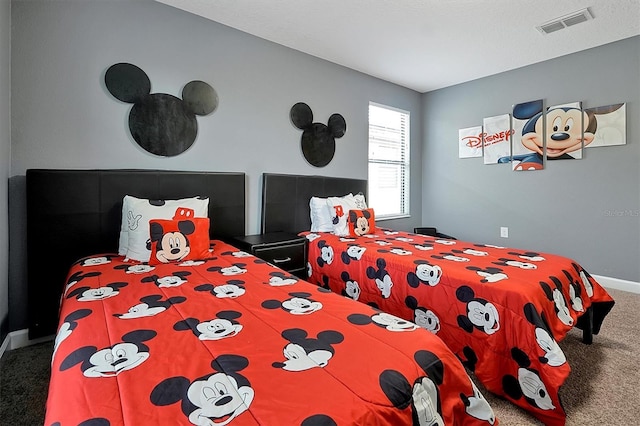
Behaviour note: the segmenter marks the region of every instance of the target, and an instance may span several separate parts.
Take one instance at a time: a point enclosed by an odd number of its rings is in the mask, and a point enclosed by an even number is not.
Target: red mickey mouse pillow
[[[372,207],[367,209],[359,210],[349,210],[348,221],[349,231],[349,235],[355,237],[361,236],[367,234],[375,233],[376,229],[375,224],[375,216]]]
[[[169,220],[163,219],[153,219],[149,221],[151,254],[149,264],[154,265],[165,263],[174,263],[189,260],[202,260],[210,257],[209,218],[195,218],[192,209],[178,208],[173,218]]]

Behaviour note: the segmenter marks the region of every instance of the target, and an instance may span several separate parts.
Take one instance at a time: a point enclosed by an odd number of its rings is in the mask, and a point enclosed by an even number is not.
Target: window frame
[[[369,177],[371,164],[386,164],[399,166],[402,174],[400,186],[400,199],[399,203],[400,211],[384,215],[379,214],[376,210],[376,221],[380,221],[411,217],[410,212],[410,183],[411,157],[410,153],[411,149],[410,120],[411,116],[410,111],[370,101],[368,108],[368,177],[368,191],[369,197],[372,193],[370,185],[371,181],[370,176]],[[372,106],[404,115],[404,128],[401,126],[398,130],[405,133],[402,139],[404,159],[397,160],[391,159],[374,159],[370,158],[372,134],[371,109]],[[374,205],[368,204],[371,207],[375,209]]]

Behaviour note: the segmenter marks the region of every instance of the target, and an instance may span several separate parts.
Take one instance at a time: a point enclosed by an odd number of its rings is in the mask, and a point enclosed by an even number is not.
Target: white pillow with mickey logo
[[[145,262],[149,261],[151,252],[147,247],[147,242],[150,237],[149,220],[154,219],[172,219],[178,206],[194,210],[194,217],[208,217],[209,198],[196,197],[173,200],[157,200],[143,199],[127,195],[123,199],[122,215],[118,254],[130,259]]]
[[[365,197],[363,193],[359,192],[359,193],[353,196],[356,203],[358,207],[358,209],[362,210],[366,210],[368,208],[366,202]]]
[[[332,233],[338,236],[349,236],[349,231],[348,222],[347,222],[349,210],[355,210],[359,209],[358,204],[355,197],[351,193],[343,197],[328,197],[327,203],[331,209],[333,229]]]

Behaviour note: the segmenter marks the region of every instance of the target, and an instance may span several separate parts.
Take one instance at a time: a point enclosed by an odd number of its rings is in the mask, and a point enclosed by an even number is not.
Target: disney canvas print
[[[482,126],[468,127],[470,128],[459,129],[459,136],[458,140],[459,146],[459,158],[469,158],[482,157]]]
[[[512,155],[510,159],[514,171],[542,170],[544,167],[544,148],[545,136],[543,131],[544,127],[543,100],[539,99],[514,105],[512,111],[513,118],[512,147]],[[509,158],[503,157],[498,162],[508,162]]]
[[[591,123],[592,119],[595,123],[594,137],[592,142],[585,146],[590,148],[595,147],[622,145],[626,145],[626,103],[620,103],[606,106],[584,109]]]
[[[510,140],[511,131],[510,120],[510,114],[504,114],[502,115],[484,118],[483,123],[483,148],[484,164],[498,164],[500,158],[511,157]]]

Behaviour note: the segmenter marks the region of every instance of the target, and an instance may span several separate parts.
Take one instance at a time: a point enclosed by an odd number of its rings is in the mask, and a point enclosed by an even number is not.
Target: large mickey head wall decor
[[[111,66],[105,73],[105,84],[109,92],[120,101],[133,104],[129,116],[129,128],[132,136],[139,146],[148,152],[160,156],[176,156],[189,149],[195,140],[197,133],[197,126],[196,115],[204,116],[213,112],[218,107],[218,96],[215,90],[207,83],[200,81],[192,81],[186,84],[182,91],[182,99],[169,94],[159,93],[151,93],[151,86],[150,79],[143,70],[136,66],[128,63],[118,63]]]
[[[304,103],[301,102],[294,104],[290,111],[290,119],[295,126],[303,131],[301,139],[302,152],[306,160],[312,165],[318,167],[324,167],[331,161],[335,153],[335,138],[341,138],[346,132],[346,123],[343,117],[339,114],[332,114],[329,119],[327,125],[313,122],[313,114],[310,107]]]

